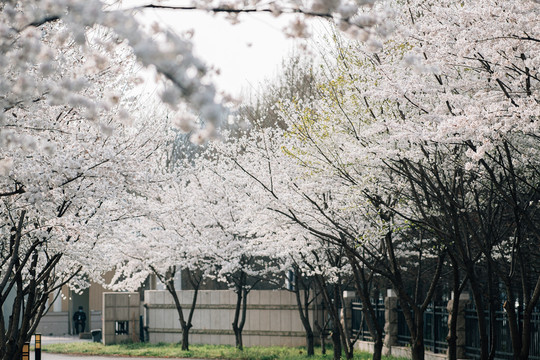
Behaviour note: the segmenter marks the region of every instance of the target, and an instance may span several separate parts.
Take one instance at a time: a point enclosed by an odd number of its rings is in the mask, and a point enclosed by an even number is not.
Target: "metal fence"
[[[445,304],[430,304],[424,314],[424,340],[426,350],[436,353],[443,353],[447,350],[448,320],[448,313]],[[512,347],[508,323],[505,312],[501,310],[496,312],[495,329],[495,360],[509,360],[513,359]],[[466,342],[465,354],[468,359],[480,359],[480,344],[478,328],[478,319],[475,308],[471,305],[465,309]],[[361,301],[353,301],[351,305],[352,323],[352,332],[354,337],[358,334],[360,340],[373,341],[371,337],[362,311],[363,307]],[[532,313],[531,326],[531,340],[529,360],[540,360],[540,307]],[[398,318],[398,334],[397,341],[399,346],[410,346],[410,333],[405,321],[402,310],[398,304],[397,312]],[[384,328],[385,314],[384,302],[381,300],[373,305],[375,309],[378,323]],[[484,315],[487,321],[486,328],[488,335],[490,326],[489,313],[487,310]]]
[[[356,337],[358,334],[358,340],[370,341],[374,341],[368,329],[367,323],[363,311],[363,306],[362,302],[357,300],[351,303],[352,326],[351,328],[353,337]],[[385,309],[383,300],[380,300],[376,303],[372,303],[376,315],[376,319],[379,325],[384,329],[385,321]]]
[[[426,350],[436,353],[441,353],[446,352],[447,346],[446,338],[448,334],[448,312],[446,306],[442,304],[431,303],[423,314],[424,324],[424,343]],[[402,346],[410,345],[410,332],[405,321],[402,309],[398,305],[398,344]]]
[[[498,310],[495,312],[494,337],[495,359],[508,360],[513,358],[512,346],[508,322],[504,310]],[[478,318],[476,310],[473,306],[468,306],[465,311],[466,331],[466,346],[465,350],[467,358],[475,359],[480,358],[480,339],[478,327]],[[537,309],[532,315],[531,324],[531,343],[529,357],[530,360],[540,360],[540,311]],[[489,311],[486,310],[484,314],[486,321],[486,335],[489,334],[490,325],[490,320]],[[488,335],[488,348],[491,349],[492,341]]]

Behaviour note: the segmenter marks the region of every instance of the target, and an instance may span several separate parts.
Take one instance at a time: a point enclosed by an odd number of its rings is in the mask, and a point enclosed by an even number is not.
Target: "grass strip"
[[[182,358],[213,359],[248,360],[330,360],[333,356],[332,349],[329,349],[325,355],[321,354],[321,347],[315,348],[315,357],[307,358],[305,348],[281,347],[276,346],[270,347],[246,347],[242,352],[233,346],[221,345],[190,345],[190,351],[181,351],[181,344],[157,343],[159,344],[139,343],[131,343],[112,345],[104,345],[100,343],[88,342],[77,342],[75,343],[51,344],[42,346],[44,352],[67,354],[100,355],[109,355],[143,357]],[[353,360],[368,360],[372,358],[371,354],[363,352],[356,352]],[[396,358],[388,357],[383,357],[384,360],[397,360]]]

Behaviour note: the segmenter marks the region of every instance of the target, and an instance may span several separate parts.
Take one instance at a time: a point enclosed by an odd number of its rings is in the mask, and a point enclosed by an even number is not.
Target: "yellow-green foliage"
[[[333,151],[323,146],[325,142],[333,144],[332,137],[356,138],[362,127],[370,125],[383,119],[394,118],[400,119],[409,111],[408,104],[399,104],[391,99],[370,98],[367,94],[369,90],[376,88],[384,75],[379,69],[380,62],[400,62],[406,53],[413,47],[408,43],[389,41],[385,42],[383,51],[376,55],[359,50],[359,46],[348,44],[344,45],[340,39],[334,37],[333,44],[336,53],[335,60],[322,65],[322,72],[328,75],[317,83],[318,99],[313,102],[300,102],[295,99],[290,99],[279,104],[281,113],[288,121],[290,126],[286,136],[296,139],[299,144],[322,146],[323,151]],[[302,146],[282,147],[283,153],[306,166],[307,176],[317,173],[319,168],[316,157]],[[354,164],[342,163],[341,166],[354,166]]]

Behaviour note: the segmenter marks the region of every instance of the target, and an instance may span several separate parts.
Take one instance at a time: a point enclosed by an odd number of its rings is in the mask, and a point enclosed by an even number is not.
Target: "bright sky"
[[[274,78],[277,73],[282,62],[300,40],[294,40],[286,37],[282,29],[292,20],[292,16],[284,16],[276,18],[269,14],[240,14],[240,23],[233,25],[221,14],[215,15],[200,11],[190,10],[186,11],[164,10],[145,10],[144,16],[151,21],[156,21],[162,25],[166,25],[179,33],[192,29],[194,30],[194,52],[208,64],[220,69],[220,75],[214,79],[218,90],[222,90],[234,95],[245,93],[249,90],[256,91],[260,88],[259,84],[266,80]]]

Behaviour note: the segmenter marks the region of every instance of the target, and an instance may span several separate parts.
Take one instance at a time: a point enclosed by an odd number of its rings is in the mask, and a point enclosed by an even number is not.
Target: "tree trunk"
[[[192,320],[194,312],[196,308],[198,293],[201,281],[194,281],[188,269],[188,277],[190,282],[194,289],[194,293],[191,304],[187,322],[184,317],[183,312],[183,308],[175,288],[174,282],[174,278],[176,274],[176,265],[169,268],[164,276],[160,273],[152,266],[150,266],[151,269],[161,282],[165,284],[174,301],[182,331],[181,349],[185,351],[189,350],[189,332],[192,327]]]
[[[361,300],[363,305],[362,308],[362,312],[366,321],[371,337],[373,338],[375,343],[373,355],[373,360],[379,360],[382,358],[383,338],[382,334],[383,330],[379,325],[377,321],[376,313],[371,303],[371,299],[369,295],[369,283],[365,275],[364,270],[359,263],[353,252],[348,258],[353,270],[353,274],[355,286],[357,293]]]
[[[414,340],[411,346],[411,350],[412,360],[424,360],[425,351],[423,346],[423,342],[422,340],[422,345],[415,341]]]
[[[453,279],[453,291],[454,295],[449,316],[450,316],[449,333],[446,339],[448,346],[448,360],[457,360],[457,326],[459,310],[459,303],[461,291],[460,286],[460,277],[458,263],[456,259],[450,254],[451,265],[452,263]]]
[[[242,333],[240,329],[234,323],[233,325],[233,329],[235,337],[235,342],[236,348],[242,351],[243,351],[243,346]]]
[[[480,289],[480,284],[476,280],[475,276],[474,271],[468,271],[469,278],[471,283],[471,288],[473,295],[473,299],[475,303],[476,310],[478,319],[478,328],[480,340],[480,348],[481,352],[480,356],[480,360],[487,360],[489,355],[488,352],[488,339],[486,333],[486,323],[485,319],[484,306]]]
[[[322,355],[326,355],[326,347],[324,331],[321,331],[320,334],[321,347],[321,351]]]
[[[415,326],[417,330],[416,335],[412,340],[411,348],[412,360],[424,360],[425,354],[424,341],[423,330],[424,326],[423,315],[423,311],[414,311],[415,322]]]
[[[337,325],[335,319],[333,327],[332,332],[333,352],[333,360],[340,360],[342,351],[341,339],[340,336],[339,325]]]
[[[299,287],[301,274],[297,267],[295,270],[295,276],[294,291],[300,318],[306,334],[306,344],[307,356],[314,356],[314,337],[313,330],[309,321],[309,293],[308,289],[304,288],[304,297],[303,302],[300,295],[300,289]]]
[[[349,360],[353,359],[354,353],[354,344],[350,343],[345,349],[346,353],[346,359]]]
[[[493,271],[490,259],[487,262],[487,288],[488,292],[489,320],[489,340],[490,346],[488,358],[490,360],[494,360],[495,356],[495,351],[497,339],[496,328],[496,310],[500,304],[499,300],[494,292],[494,286]],[[513,328],[512,322],[510,322],[510,328]],[[514,356],[516,353],[514,350]],[[519,334],[518,337],[519,340]]]
[[[382,358],[382,351],[384,343],[383,340],[382,336],[377,335],[377,338],[375,339],[374,346],[374,350],[372,358],[372,360],[381,360]]]
[[[328,310],[332,322],[332,326],[331,337],[333,345],[333,360],[339,360],[341,357],[342,349],[341,328],[340,330],[341,324],[339,314],[339,305],[340,297],[335,294],[339,293],[334,287],[333,295],[333,299],[331,293],[328,288],[325,279],[320,275],[316,275],[316,279],[322,295],[325,306]]]
[[[540,297],[540,276],[537,280],[533,293],[529,301],[525,304],[525,308],[523,312],[522,338],[522,347],[521,352],[519,358],[521,360],[527,360],[529,356],[531,340],[531,318],[533,310],[537,303]]]
[[[235,316],[232,325],[233,330],[235,337],[235,345],[239,350],[243,350],[242,335],[238,325],[241,308],[242,298],[242,291],[241,289],[237,291],[237,300],[235,310]]]
[[[247,275],[243,270],[240,275],[239,279],[236,285],[237,299],[235,310],[235,314],[232,325],[235,338],[235,342],[236,346],[239,350],[243,350],[242,331],[245,324],[247,312],[247,300],[248,290],[246,289]]]
[[[367,318],[371,318],[368,320],[368,330],[370,326],[369,323],[371,321],[374,328],[373,334],[370,330],[371,335],[374,340],[374,351],[372,357],[373,360],[381,360],[382,356],[382,351],[384,342],[383,339],[382,330],[377,322],[376,318],[376,314],[370,302],[367,307],[368,307],[367,311],[369,315]],[[366,312],[363,307],[364,316]]]
[[[186,351],[190,350],[189,349],[189,333],[191,326],[182,326],[182,337],[181,350]]]
[[[60,279],[56,276],[55,269],[63,254],[54,254],[48,257],[43,264],[38,264],[39,252],[38,248],[42,243],[41,238],[22,248],[21,243],[22,233],[26,211],[22,211],[19,217],[18,225],[12,229],[12,233],[9,243],[9,262],[6,267],[6,271],[0,274],[0,308],[5,307],[0,313],[0,360],[20,360],[24,343],[30,341],[31,337],[45,312],[49,294],[57,290],[72,279],[81,270],[76,268],[68,278]],[[11,306],[6,306],[6,300],[10,294],[15,295]],[[9,321],[5,324],[4,315],[8,315]],[[3,310],[7,310],[8,314],[4,314]],[[22,273],[26,273],[24,280]]]
[[[314,356],[314,336],[313,332],[309,333],[306,332],[306,344],[307,356],[309,357]]]
[[[528,360],[529,356],[530,347],[531,329],[531,321],[530,316],[526,317],[525,314],[523,318],[522,339],[522,344],[521,351],[517,359],[522,360]]]
[[[521,350],[522,349],[521,338],[519,331],[518,324],[518,320],[515,307],[515,300],[509,290],[507,293],[510,296],[503,306],[506,312],[509,327],[510,331],[510,336],[512,344],[513,352],[513,357],[515,360],[519,359]]]
[[[448,346],[448,350],[447,354],[448,356],[448,360],[457,360],[457,326],[459,307],[459,295],[454,293],[454,299],[452,299],[452,308],[450,314],[449,313],[450,319],[449,334],[446,339]]]

